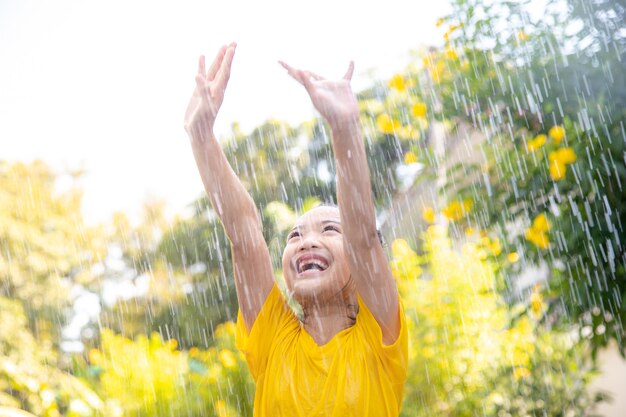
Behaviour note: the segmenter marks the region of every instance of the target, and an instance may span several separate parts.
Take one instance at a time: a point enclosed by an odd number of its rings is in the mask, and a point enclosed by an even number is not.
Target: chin
[[[317,301],[321,301],[332,297],[341,292],[341,288],[331,284],[333,282],[327,278],[329,277],[320,276],[318,277],[311,277],[303,279],[296,279],[289,288],[289,290],[296,301],[303,305],[310,304]]]

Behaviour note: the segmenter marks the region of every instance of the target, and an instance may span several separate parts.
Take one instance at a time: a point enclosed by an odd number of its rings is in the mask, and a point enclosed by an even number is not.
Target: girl
[[[378,238],[369,172],[360,127],[357,101],[350,84],[354,66],[351,62],[345,76],[337,81],[327,80],[309,71],[299,70],[280,62],[290,75],[306,89],[315,107],[330,126],[334,156],[336,160],[338,208],[326,206],[315,208],[300,217],[289,234],[282,258],[283,272],[288,291],[302,306],[304,319],[300,322],[288,307],[275,283],[267,245],[263,237],[260,217],[253,201],[230,166],[213,133],[214,121],[223,100],[236,47],[234,43],[220,49],[210,68],[206,71],[204,55],[200,57],[195,89],[185,114],[185,127],[189,135],[194,156],[207,194],[224,227],[231,244],[234,274],[239,306],[237,326],[237,345],[244,353],[256,385],[254,416],[397,416],[401,407],[403,386],[406,376],[408,340],[404,315],[388,262]]]

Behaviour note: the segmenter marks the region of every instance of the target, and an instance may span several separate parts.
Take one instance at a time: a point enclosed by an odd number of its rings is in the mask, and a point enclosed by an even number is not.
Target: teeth
[[[321,271],[325,270],[328,266],[326,263],[321,260],[317,259],[307,259],[307,260],[300,262],[299,263],[298,268],[298,272],[301,272],[309,270],[314,269]]]

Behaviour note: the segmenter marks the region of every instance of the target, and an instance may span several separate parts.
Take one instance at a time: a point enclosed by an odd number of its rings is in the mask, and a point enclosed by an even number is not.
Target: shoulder
[[[238,316],[237,324],[238,330],[238,337],[250,338],[261,331],[267,331],[279,326],[282,321],[298,320],[289,306],[278,285],[274,283],[258,315],[253,323],[245,323],[240,309]]]
[[[248,331],[241,312],[239,310],[236,328],[236,344],[239,350],[245,354],[250,370],[255,378],[264,371],[273,346],[281,340],[281,336],[287,331],[299,327],[299,322],[275,282],[254,322]]]
[[[383,332],[378,322],[369,308],[362,298],[358,295],[358,301],[359,309],[355,326],[361,329],[368,341],[375,349],[379,354],[393,354],[406,356],[408,351],[408,332],[404,307],[399,299],[397,312],[399,325],[399,329],[395,339],[384,341]]]

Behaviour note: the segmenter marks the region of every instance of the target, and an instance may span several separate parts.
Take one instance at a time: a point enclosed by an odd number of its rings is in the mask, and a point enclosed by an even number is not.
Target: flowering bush
[[[234,323],[227,322],[215,328],[215,345],[205,351],[194,347],[187,351],[180,351],[175,339],[163,340],[156,332],[149,337],[139,336],[134,341],[105,330],[102,332],[101,349],[93,349],[89,352],[85,375],[91,375],[91,381],[97,391],[105,400],[109,416],[214,416],[218,417],[233,416],[248,416],[252,414],[253,385],[242,356],[234,347]]]
[[[532,15],[523,2],[501,2],[494,4],[480,0],[456,0],[451,2],[451,13],[439,22],[448,28],[443,51],[433,52],[428,61],[433,95],[443,111],[433,115],[452,126],[450,134],[455,134],[456,128],[469,126],[483,135],[484,143],[473,152],[481,157],[479,163],[463,161],[447,171],[447,192],[475,202],[471,215],[454,219],[467,226],[487,229],[501,237],[504,249],[502,257],[515,252],[519,262],[512,263],[500,288],[510,295],[521,287],[516,277],[529,267],[545,265],[548,272],[551,319],[559,318],[560,323],[578,328],[582,337],[591,338],[595,349],[615,339],[623,355],[626,348],[624,342],[626,267],[622,238],[626,221],[626,171],[624,167],[626,107],[626,73],[623,69],[625,38],[619,28],[623,27],[624,11],[613,2],[567,0],[559,7],[548,1],[540,19]],[[610,52],[601,45],[609,45],[622,52]],[[457,54],[445,53],[453,48]]]
[[[498,241],[474,232],[458,250],[454,250],[446,228],[435,225],[428,228],[423,239],[424,254],[420,256],[403,240],[393,241],[391,266],[399,287],[407,315],[410,335],[409,367],[402,416],[500,416],[504,412],[514,415],[585,415],[595,401],[584,391],[592,369],[585,361],[583,345],[577,345],[569,335],[550,331],[540,326],[539,320],[545,304],[536,291],[527,306],[518,306],[534,313],[513,318],[515,311],[511,311],[495,289],[498,271],[496,256],[499,252]]]

